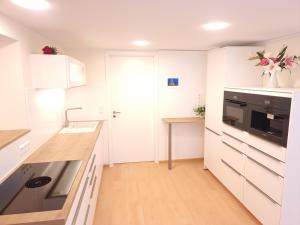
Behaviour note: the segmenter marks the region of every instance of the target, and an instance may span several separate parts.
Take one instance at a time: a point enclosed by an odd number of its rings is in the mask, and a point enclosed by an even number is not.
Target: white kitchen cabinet
[[[85,65],[81,62],[69,56],[65,55],[50,55],[32,54],[30,57],[31,72],[33,81],[33,87],[38,89],[39,88],[65,88],[63,89],[81,86],[86,84],[86,76]]]
[[[245,205],[254,216],[261,222],[265,225],[279,225],[280,223],[281,207],[274,201],[266,195],[258,188],[250,182],[246,180],[245,182],[244,189],[244,198],[243,202]]]
[[[253,62],[248,60],[251,54],[260,49],[259,47],[252,47],[241,46],[237,47],[226,47],[212,50],[208,52],[207,71],[207,79],[206,102],[206,111],[205,126],[221,135],[222,126],[223,98],[224,87],[233,86],[261,86],[260,73],[259,69],[253,65]]]
[[[67,220],[66,225],[93,225],[93,221],[96,208],[97,199],[100,185],[103,167],[103,155],[104,133],[102,128],[97,140],[85,171],[79,188],[76,195],[74,202]]]
[[[204,164],[216,177],[220,179],[221,173],[221,167],[220,169],[221,164],[221,160],[220,156],[222,143],[221,140],[221,136],[211,130],[207,128],[205,129],[204,144]]]
[[[280,205],[281,205],[282,201],[283,185],[284,181],[283,177],[282,177],[277,174],[272,170],[256,161],[256,160],[249,157],[247,157],[245,164],[245,178],[248,180],[262,191],[268,196],[274,200]]]
[[[221,160],[225,161],[228,164],[235,170],[239,173],[243,175],[244,173],[244,154],[236,148],[235,148],[223,141],[220,153]]]
[[[12,172],[26,159],[31,152],[32,150],[30,143],[31,139],[31,134],[29,133],[22,137],[0,150],[0,157],[1,161],[0,168],[0,181],[5,179]]]
[[[212,50],[208,52],[207,67],[206,104],[205,127],[205,138],[204,142],[205,144],[204,154],[205,166],[219,178],[221,173],[220,164],[220,157],[222,144],[217,136],[221,136],[223,129],[222,117],[223,111],[223,102],[224,88],[227,86],[260,86],[261,82],[259,78],[260,72],[248,59],[252,52],[256,52],[260,47],[225,47]],[[239,132],[240,136],[236,136],[242,140],[233,140],[237,146],[242,144],[244,133]],[[212,132],[214,132],[215,138],[213,138]],[[219,149],[217,153],[215,149]],[[229,132],[232,129],[228,128]]]
[[[223,184],[228,188],[233,195],[241,201],[243,200],[243,191],[244,179],[241,173],[240,173],[235,169],[228,163],[222,159],[221,160],[221,164],[220,168],[221,172],[221,176],[220,179]]]

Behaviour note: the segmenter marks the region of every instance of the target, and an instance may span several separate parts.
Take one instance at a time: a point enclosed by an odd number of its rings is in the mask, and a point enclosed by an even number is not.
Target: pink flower
[[[285,60],[285,64],[288,66],[292,66],[294,62],[294,57],[289,56],[291,57],[286,57]]]
[[[265,58],[262,58],[260,61],[259,65],[264,66],[269,65],[269,59]]]
[[[278,58],[273,57],[269,58],[275,63],[279,62],[278,61]]]

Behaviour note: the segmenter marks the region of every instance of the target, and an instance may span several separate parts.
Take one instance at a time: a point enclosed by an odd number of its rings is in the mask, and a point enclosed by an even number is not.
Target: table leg
[[[173,124],[169,123],[168,130],[168,169],[171,170],[172,168],[172,125]]]

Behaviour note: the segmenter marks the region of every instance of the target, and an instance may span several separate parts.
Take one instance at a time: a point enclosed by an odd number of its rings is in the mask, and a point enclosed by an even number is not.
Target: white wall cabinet
[[[32,54],[30,57],[31,68],[31,72],[33,81],[33,87],[36,88],[65,88],[63,89],[81,86],[86,84],[86,76],[85,65],[81,62],[69,56],[65,55],[50,55]]]
[[[93,221],[95,212],[99,188],[100,186],[103,167],[103,157],[104,133],[102,128],[100,133],[95,145],[94,149],[92,153],[85,171],[79,188],[76,195],[74,202],[67,220],[65,225],[93,225]]]

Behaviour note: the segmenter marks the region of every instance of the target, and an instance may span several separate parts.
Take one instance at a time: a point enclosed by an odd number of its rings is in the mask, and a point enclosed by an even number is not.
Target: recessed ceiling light
[[[226,22],[209,22],[211,23],[204,24],[202,27],[203,29],[208,30],[214,31],[217,30],[221,30],[226,28],[230,26],[230,24]]]
[[[26,9],[39,11],[40,10],[46,10],[50,8],[50,3],[46,0],[11,0],[13,3],[21,7]]]
[[[145,40],[137,40],[133,41],[130,43],[136,46],[142,47],[150,45],[150,42]]]

